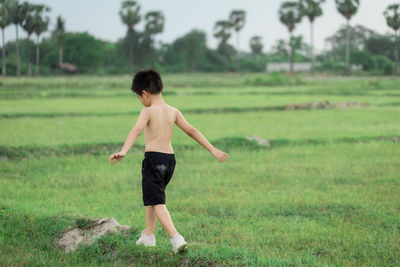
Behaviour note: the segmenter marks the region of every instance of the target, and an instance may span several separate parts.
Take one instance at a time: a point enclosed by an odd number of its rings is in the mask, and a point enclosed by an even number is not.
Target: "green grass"
[[[377,143],[364,144],[317,145],[287,147],[269,151],[247,152],[236,150],[230,152],[231,162],[226,166],[216,163],[205,150],[179,150],[177,154],[177,166],[173,181],[168,187],[167,198],[171,213],[178,227],[192,244],[191,250],[187,257],[195,259],[200,250],[210,254],[226,264],[234,257],[234,261],[241,264],[257,261],[265,264],[268,258],[280,257],[294,264],[299,259],[311,259],[315,264],[334,263],[339,265],[352,264],[362,265],[399,264],[397,256],[400,252],[398,210],[400,181],[398,175],[400,168],[396,160],[400,155],[398,145]],[[94,218],[110,216],[117,218],[120,223],[132,225],[137,229],[144,228],[140,173],[142,153],[133,153],[118,165],[108,165],[106,156],[72,156],[14,161],[2,166],[1,172],[6,174],[0,185],[4,206],[18,208],[22,214],[35,214],[37,220],[44,224],[51,218],[81,214]],[[166,234],[158,224],[157,233],[159,247],[154,253],[154,257],[171,254]],[[142,250],[136,250],[133,237],[121,240],[115,249],[122,253],[125,248],[140,262]],[[57,253],[50,245],[45,251],[49,253]],[[25,246],[34,246],[36,242],[27,240]],[[63,257],[63,261],[73,260],[74,256]],[[56,237],[57,230],[47,238]],[[26,236],[25,225],[20,231]],[[243,252],[241,248],[253,248]],[[393,155],[389,160],[386,155]]]
[[[179,256],[173,255],[167,234],[157,222],[157,248],[147,248],[135,246],[136,237],[145,226],[141,189],[141,162],[143,158],[143,135],[125,159],[116,165],[110,165],[107,160],[109,154],[121,147],[142,106],[129,89],[131,77],[21,78],[5,78],[0,83],[0,259],[0,265],[55,266],[194,265],[329,266],[400,266],[400,163],[399,137],[400,133],[400,80],[396,78],[366,77],[302,77],[305,84],[297,86],[248,86],[245,81],[257,78],[259,74],[178,74],[165,76],[166,91],[165,100],[185,112],[184,116],[218,147],[227,151],[231,157],[228,163],[221,165],[207,152],[176,127],[173,142],[177,163],[174,175],[167,189],[167,204],[177,228],[189,243],[189,252]],[[82,218],[115,217],[119,223],[131,225],[132,230],[120,234],[108,235],[67,255],[55,249],[54,242],[64,229]],[[335,103],[348,101],[367,102],[372,106],[362,108],[315,110],[276,110],[267,108],[323,100]],[[271,141],[271,147],[264,148],[244,139],[253,134]]]

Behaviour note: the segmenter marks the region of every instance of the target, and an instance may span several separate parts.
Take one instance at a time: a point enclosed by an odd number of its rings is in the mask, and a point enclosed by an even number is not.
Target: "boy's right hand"
[[[122,159],[126,154],[126,152],[120,152],[112,154],[109,158],[110,163],[112,162],[114,164]]]
[[[218,149],[214,148],[211,152],[211,154],[221,162],[225,162],[230,158],[228,154]]]

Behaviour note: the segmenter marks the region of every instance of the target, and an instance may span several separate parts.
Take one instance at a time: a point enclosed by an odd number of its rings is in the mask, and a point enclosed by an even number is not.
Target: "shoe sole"
[[[138,246],[144,245],[146,247],[153,247],[157,245],[155,244],[147,244],[141,243],[139,244],[135,244]]]
[[[183,244],[183,245],[179,247],[175,253],[176,254],[183,252],[187,250],[187,244]]]

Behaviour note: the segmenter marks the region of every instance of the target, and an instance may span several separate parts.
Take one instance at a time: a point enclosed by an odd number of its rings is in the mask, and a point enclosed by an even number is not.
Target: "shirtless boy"
[[[174,151],[171,145],[171,140],[175,124],[180,128],[188,135],[204,147],[216,158],[221,162],[225,162],[230,158],[228,154],[216,148],[194,127],[187,122],[179,110],[165,103],[162,97],[163,84],[160,76],[155,70],[140,70],[135,76],[132,85],[132,91],[136,93],[141,102],[146,107],[141,111],[136,123],[130,132],[120,152],[112,154],[109,158],[109,162],[115,163],[121,160],[127,153],[143,130],[144,134],[145,149],[144,158],[142,162],[142,186],[143,200],[145,208],[146,227],[141,233],[141,235],[136,244],[143,244],[146,246],[156,246],[156,241],[154,233],[157,218],[169,235],[173,250],[176,254],[187,249],[187,243],[174,226],[167,208],[165,204],[165,189],[173,174],[175,166],[175,162]]]

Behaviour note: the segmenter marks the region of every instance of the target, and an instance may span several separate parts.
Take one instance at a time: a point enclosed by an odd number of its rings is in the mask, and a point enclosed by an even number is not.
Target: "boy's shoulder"
[[[158,110],[159,110],[159,106],[150,106],[148,107],[144,107],[141,112],[152,112]],[[179,109],[170,105],[166,103],[163,104],[164,107],[169,109],[175,112],[179,112]]]
[[[177,108],[165,103],[166,106],[172,110],[176,112],[180,111],[177,109]]]
[[[147,107],[144,107],[141,111],[140,113],[144,115],[151,115],[151,114],[160,112],[160,107],[158,106],[151,106]],[[180,111],[178,108],[172,106],[165,103],[163,108],[170,110],[169,114],[171,114],[171,112],[175,115],[176,115],[181,112]]]

